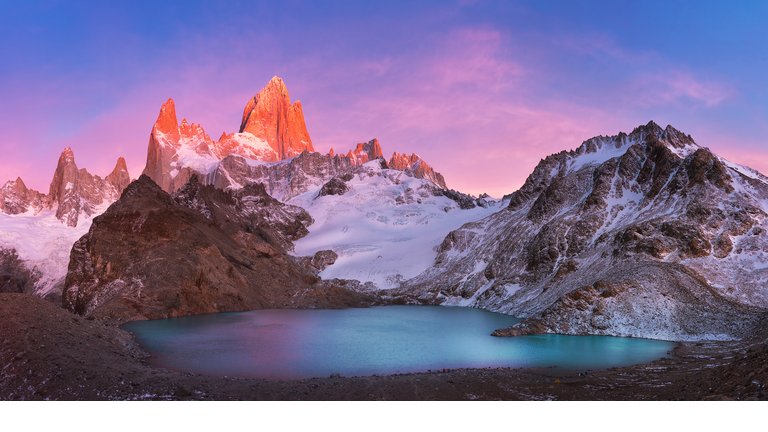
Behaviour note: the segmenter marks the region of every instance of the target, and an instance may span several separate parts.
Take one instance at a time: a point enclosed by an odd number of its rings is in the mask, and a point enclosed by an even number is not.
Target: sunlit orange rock
[[[247,132],[262,140],[266,141],[277,154],[280,159],[286,159],[297,155],[304,151],[314,152],[313,146],[305,124],[300,100],[291,105],[289,94],[283,81],[275,75],[267,85],[248,102],[245,108],[240,128],[240,133]]]
[[[149,177],[159,185],[164,191],[169,191],[172,178],[170,172],[171,159],[174,154],[180,138],[175,110],[175,105],[173,100],[169,98],[167,102],[162,105],[160,112],[151,132],[148,146],[146,166],[143,173]]]

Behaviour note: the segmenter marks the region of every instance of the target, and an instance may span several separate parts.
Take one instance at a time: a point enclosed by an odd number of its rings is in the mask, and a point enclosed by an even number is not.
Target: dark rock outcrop
[[[31,292],[38,277],[33,271],[26,267],[23,261],[19,259],[16,250],[7,248],[0,248],[0,293],[16,293]]]
[[[281,251],[287,246],[278,240],[301,236],[301,212],[295,213],[295,222],[287,224],[295,231],[277,234],[268,224],[259,227],[257,220],[267,214],[288,215],[290,210],[274,207],[257,186],[239,195],[203,187],[194,182],[184,187],[175,200],[148,177],[143,176],[128,186],[121,197],[102,215],[94,219],[90,231],[73,245],[63,298],[63,307],[80,315],[129,319],[152,319],[204,313],[270,308],[305,307],[326,308],[369,305],[378,301],[375,297],[319,280],[313,273],[298,266]]]
[[[349,187],[346,183],[343,178],[339,177],[335,177],[323,185],[319,193],[318,192],[318,197],[322,196],[337,195],[342,195],[349,191]]]
[[[226,192],[209,185],[204,187],[198,180],[197,176],[193,176],[188,183],[172,195],[175,202],[198,211],[210,220],[215,221],[233,235],[240,231],[256,233],[266,241],[279,248],[282,253],[293,249],[292,242],[309,234],[306,227],[313,223],[311,216],[301,207],[285,204],[271,197],[262,183],[252,183],[239,190]]]

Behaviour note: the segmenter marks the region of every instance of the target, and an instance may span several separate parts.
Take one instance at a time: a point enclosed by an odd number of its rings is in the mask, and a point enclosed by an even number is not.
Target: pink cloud
[[[727,84],[711,80],[704,80],[696,78],[690,73],[677,70],[669,70],[659,73],[641,76],[633,82],[634,94],[641,95],[639,102],[649,105],[656,105],[690,101],[694,101],[698,104],[702,104],[706,107],[712,107],[718,105],[734,95],[734,90]]]
[[[432,57],[430,75],[441,78],[441,85],[446,86],[457,84],[473,84],[480,83],[489,90],[497,91],[515,84],[517,78],[523,74],[523,67],[518,63],[505,58],[501,52],[503,41],[502,34],[498,31],[486,29],[464,29],[450,33],[441,51],[436,56]]]

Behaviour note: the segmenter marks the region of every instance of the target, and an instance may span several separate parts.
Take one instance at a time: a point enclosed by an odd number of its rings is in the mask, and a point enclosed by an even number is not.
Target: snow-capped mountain
[[[61,154],[47,195],[28,189],[20,178],[6,183],[0,191],[0,248],[11,251],[32,275],[19,289],[45,297],[59,298],[69,262],[69,253],[74,242],[88,231],[93,217],[101,213],[118,198],[130,181],[124,158],[119,158],[113,171],[103,179],[97,175],[92,175],[85,169],[78,169],[71,149],[66,147]]]
[[[768,179],[750,169],[728,162],[695,144],[692,138],[668,126],[664,130],[652,122],[627,134],[589,139],[575,150],[551,155],[540,162],[521,189],[506,197],[507,208],[452,232],[442,241],[433,267],[392,291],[392,295],[408,301],[471,306],[531,318],[500,334],[550,333],[619,335],[679,340],[705,338],[730,339],[747,332],[759,308],[768,306],[768,262],[766,222],[768,191]]]

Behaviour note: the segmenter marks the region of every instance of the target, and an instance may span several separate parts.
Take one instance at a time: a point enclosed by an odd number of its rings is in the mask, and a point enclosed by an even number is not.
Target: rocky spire
[[[125,160],[123,157],[119,157],[117,161],[116,166],[110,174],[106,176],[105,180],[114,186],[119,195],[127,187],[130,182],[130,176],[128,172]]]
[[[179,139],[179,126],[176,115],[175,108],[175,103],[170,97],[162,106],[159,114],[152,131],[153,135],[159,133],[167,135],[173,140],[178,141]]]
[[[59,202],[63,196],[65,196],[68,190],[73,190],[77,181],[78,171],[73,152],[70,147],[66,147],[60,155],[55,173],[49,188],[49,196],[53,202]]]
[[[58,207],[56,213],[56,217],[64,221],[70,226],[76,226],[79,212],[80,212],[80,201],[77,195],[79,173],[71,147],[66,147],[60,155],[55,173],[49,188],[49,197],[52,203],[58,203]]]
[[[169,191],[171,186],[171,158],[175,153],[175,149],[180,139],[174,101],[170,98],[162,106],[160,112],[151,132],[148,147],[146,165],[143,173],[149,177],[154,181],[164,190]]]
[[[281,79],[275,76],[271,79],[269,83],[248,102],[245,108],[239,132],[247,132],[267,142],[277,153],[280,159],[286,159],[297,155],[304,151],[315,152],[305,124],[300,101],[291,104],[290,97],[285,85]]]
[[[115,168],[112,173],[104,179],[90,174],[86,169],[78,169],[71,148],[67,147],[61,154],[49,190],[47,199],[50,207],[57,205],[56,217],[64,222],[69,226],[76,226],[81,213],[89,216],[104,211],[100,206],[111,203],[119,198],[120,193],[130,181],[124,158],[119,158]]]

